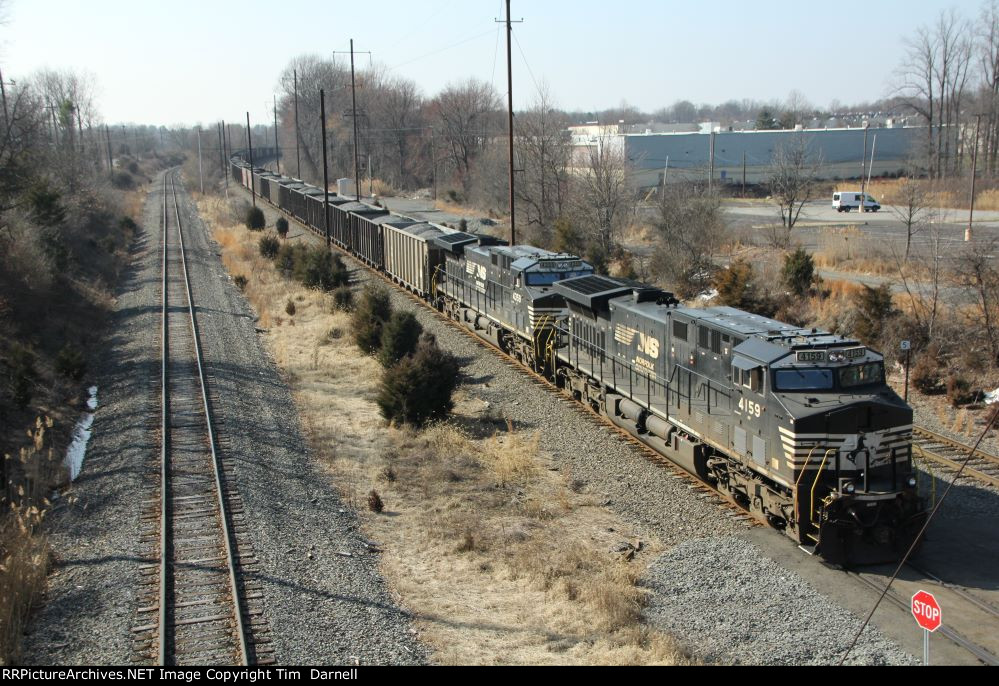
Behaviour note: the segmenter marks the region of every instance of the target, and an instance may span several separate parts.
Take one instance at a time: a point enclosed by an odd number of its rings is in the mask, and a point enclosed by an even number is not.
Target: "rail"
[[[172,196],[183,282],[193,348],[193,359],[200,396],[200,406],[204,416],[218,518],[224,548],[228,590],[231,596],[232,615],[237,639],[240,665],[247,666],[251,658],[243,616],[245,608],[242,603],[236,571],[238,566],[223,480],[223,467],[216,448],[217,442],[205,376],[205,372],[184,241],[180,207],[172,172],[164,176],[163,245],[163,309],[162,336],[163,365],[161,370],[162,396],[161,428],[162,432],[161,462],[160,553],[159,639],[158,654],[159,664],[166,665],[169,658],[169,637],[168,610],[170,599],[168,590],[171,586],[171,564],[170,560],[171,528],[174,523],[171,518],[171,492],[170,473],[171,467],[170,420],[171,408],[169,366],[170,339],[169,322],[169,200]]]

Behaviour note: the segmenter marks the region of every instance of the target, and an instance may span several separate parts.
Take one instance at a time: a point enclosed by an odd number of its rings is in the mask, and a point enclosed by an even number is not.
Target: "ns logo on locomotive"
[[[911,447],[913,412],[885,382],[883,357],[858,342],[821,331],[803,329],[732,308],[686,309],[669,293],[636,282],[597,275],[581,258],[461,232],[332,195],[324,210],[322,192],[298,180],[251,168],[237,157],[232,160],[232,177],[291,215],[531,369],[543,375],[687,471],[706,482],[762,520],[831,561],[841,563],[896,560],[910,547],[926,519],[925,506],[917,494]]]

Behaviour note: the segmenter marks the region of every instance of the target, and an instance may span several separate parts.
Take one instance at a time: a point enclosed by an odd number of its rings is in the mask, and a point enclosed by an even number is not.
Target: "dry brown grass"
[[[296,301],[294,328],[276,323],[265,335],[266,343],[291,384],[313,454],[328,468],[346,503],[358,511],[367,536],[382,546],[382,573],[415,616],[422,639],[434,649],[434,660],[443,664],[674,664],[690,662],[670,637],[644,626],[639,616],[645,595],[636,582],[659,545],[653,541],[640,541],[637,533],[565,474],[551,468],[550,457],[540,449],[538,434],[514,432],[471,388],[459,391],[454,420],[422,431],[386,426],[373,402],[381,369],[375,359],[361,355],[345,333],[350,330],[350,316],[333,310],[329,298],[284,282],[269,263],[255,255],[254,236],[203,203],[202,209],[223,249],[223,260],[230,272],[248,276],[247,295],[261,317],[277,322],[289,297]],[[367,495],[376,489],[384,505],[384,514],[366,508]],[[624,541],[641,550],[632,560],[612,551]]]
[[[915,182],[925,188],[931,207],[943,209],[968,209],[970,205],[966,179],[950,179],[943,181],[920,180]],[[885,204],[905,204],[898,193],[902,179],[877,179],[868,186],[869,193]],[[991,211],[999,211],[999,188],[990,188],[981,185],[975,200],[976,209]]]
[[[14,505],[0,520],[0,665],[16,664],[20,657],[21,639],[32,609],[45,590],[49,561],[49,546],[42,526],[49,503],[46,496],[52,485],[65,480],[65,470],[45,436],[52,428],[51,420],[38,419],[34,430],[30,433],[31,445],[20,450],[18,457],[4,456],[9,480],[8,497]]]
[[[817,267],[833,270],[887,276],[897,275],[898,265],[891,245],[887,244],[884,238],[873,238],[853,226],[840,229],[824,229],[819,239],[819,248],[813,256]],[[902,250],[895,250],[900,255]]]
[[[398,190],[393,187],[389,182],[376,178],[368,186],[373,189],[374,194],[381,198],[388,197],[394,197],[398,195]]]

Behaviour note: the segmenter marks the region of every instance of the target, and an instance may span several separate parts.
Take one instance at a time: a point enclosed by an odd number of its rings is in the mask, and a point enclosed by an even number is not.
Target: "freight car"
[[[833,562],[870,562],[896,558],[909,547],[926,518],[924,503],[916,494],[911,442],[913,412],[885,383],[883,358],[858,342],[816,330],[806,330],[731,308],[684,309],[671,294],[636,282],[597,275],[581,258],[455,231],[393,214],[383,209],[331,193],[324,213],[322,191],[296,180],[281,179],[278,207],[295,217],[298,207],[311,231],[325,237],[325,214],[329,214],[330,240],[536,372],[541,373],[647,445],[808,549]],[[268,174],[233,158],[232,176],[248,188]]]

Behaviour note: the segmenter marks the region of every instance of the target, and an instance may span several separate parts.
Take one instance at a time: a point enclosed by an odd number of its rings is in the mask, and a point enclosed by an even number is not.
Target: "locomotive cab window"
[[[698,347],[705,349],[709,349],[710,345],[710,337],[711,331],[707,327],[701,326],[698,329]]]
[[[846,389],[875,384],[881,384],[884,380],[883,366],[879,363],[873,363],[848,367],[839,371],[839,381],[842,388]]]
[[[757,366],[753,367],[749,361],[743,360],[737,360],[735,364],[732,366],[733,382],[736,386],[740,386],[758,393],[763,393],[764,383],[764,368]]]

